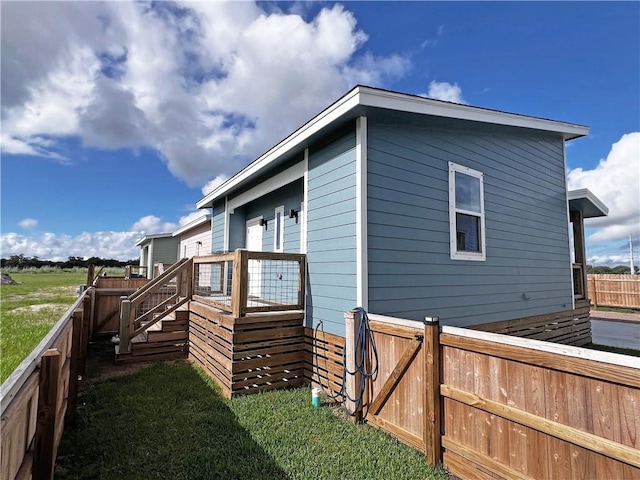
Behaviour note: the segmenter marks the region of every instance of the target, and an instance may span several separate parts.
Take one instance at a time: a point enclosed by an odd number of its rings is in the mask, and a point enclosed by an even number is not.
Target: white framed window
[[[486,261],[483,173],[466,167],[449,162],[449,201],[450,223],[450,256],[454,260]]]
[[[275,209],[274,220],[274,252],[283,252],[284,240],[284,204]]]

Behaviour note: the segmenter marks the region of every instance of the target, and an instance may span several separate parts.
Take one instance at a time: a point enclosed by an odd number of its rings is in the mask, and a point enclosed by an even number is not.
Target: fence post
[[[130,353],[130,333],[129,324],[131,308],[131,301],[125,296],[121,296],[120,320],[119,343],[119,353]]]
[[[597,288],[598,279],[595,275],[593,278],[593,304],[594,308],[597,308],[598,307]]]
[[[424,431],[425,453],[428,464],[435,465],[442,462],[441,434],[442,422],[440,387],[440,372],[441,366],[439,337],[440,333],[439,317],[426,317],[424,324],[424,344],[423,342],[425,365],[425,405],[424,412],[425,426]]]
[[[93,284],[94,278],[95,266],[91,264],[91,265],[88,266],[87,277],[86,284],[86,288],[88,288]]]
[[[232,313],[234,317],[238,318],[244,315],[244,310],[246,310],[248,290],[248,251],[244,249],[237,249],[235,252],[235,256],[233,266],[232,293]]]
[[[91,322],[91,297],[86,294],[83,300],[82,313],[81,343],[79,370],[81,375],[85,375],[86,369],[86,363],[91,334],[90,332],[91,328],[90,326]]]
[[[80,360],[82,353],[82,347],[81,343],[82,335],[82,323],[83,313],[81,309],[76,309],[73,313],[73,322],[72,345],[70,363],[70,372],[69,381],[68,400],[66,414],[66,421],[74,423],[77,408],[78,382]]]
[[[50,349],[45,352],[41,358],[39,381],[38,409],[34,445],[34,454],[32,478],[35,480],[52,479],[55,462],[55,436],[57,405],[61,363],[61,355],[57,349]]]
[[[345,397],[345,406],[347,411],[353,415],[352,419],[356,422],[361,422],[363,417],[363,399],[356,398],[360,395],[361,373],[355,369],[362,363],[362,352],[356,349],[356,343],[361,322],[361,314],[357,311],[353,310],[344,313],[345,325],[346,330],[345,339],[345,349],[346,363],[345,367],[347,371],[345,388],[346,392]]]

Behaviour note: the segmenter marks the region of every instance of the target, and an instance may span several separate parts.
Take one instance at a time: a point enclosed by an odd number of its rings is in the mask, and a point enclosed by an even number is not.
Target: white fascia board
[[[212,206],[213,202],[223,196],[238,185],[255,175],[280,157],[301,144],[310,137],[341,117],[350,110],[359,104],[359,87],[354,89],[290,135],[284,140],[275,146],[245,168],[196,203],[198,209]]]
[[[593,204],[593,206],[602,212],[602,216],[607,216],[609,211],[608,207],[594,194],[588,188],[582,188],[584,189],[571,190],[567,192],[567,197],[568,201],[575,200],[585,199]]]
[[[235,209],[267,194],[304,176],[305,170],[304,162],[302,161],[278,174],[268,178],[251,189],[229,200],[227,207],[231,212]]]
[[[160,234],[148,235],[143,237],[136,242],[135,246],[140,246],[148,241],[155,239],[172,237],[172,233],[164,233]]]
[[[190,230],[210,221],[211,219],[211,214],[206,214],[180,227],[173,232],[172,235],[174,237],[178,236]]]
[[[548,131],[562,134],[564,139],[568,140],[584,136],[589,133],[589,128],[584,126],[499,111],[448,102],[394,92],[377,90],[367,87],[360,87],[360,105],[418,114],[443,117],[509,126]]]

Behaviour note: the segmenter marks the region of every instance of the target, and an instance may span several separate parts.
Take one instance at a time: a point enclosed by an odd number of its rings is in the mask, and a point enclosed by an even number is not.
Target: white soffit
[[[606,216],[608,215],[608,207],[588,189],[585,188],[576,190],[568,191],[569,211],[581,211],[583,215],[583,218],[592,218]]]

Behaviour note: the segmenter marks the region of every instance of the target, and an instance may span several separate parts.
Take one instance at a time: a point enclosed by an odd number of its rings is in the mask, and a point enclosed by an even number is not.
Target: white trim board
[[[283,171],[278,174],[268,178],[251,189],[229,200],[227,208],[233,212],[234,209],[246,204],[303,177],[305,173],[305,169],[304,162],[300,162]]]
[[[596,361],[604,363],[640,369],[640,357],[636,357],[572,346],[519,337],[505,335],[456,327],[446,326],[441,326],[441,333],[454,335],[477,340],[484,340],[500,344],[532,349],[540,351],[578,358]]]
[[[303,204],[302,209],[303,213],[301,229],[301,242],[300,253],[306,254],[308,249],[307,247],[308,229],[307,217],[309,197],[309,151],[307,147],[304,151],[303,167],[304,171],[303,180]]]
[[[356,120],[356,279],[357,283],[356,296],[356,304],[368,311],[368,270],[367,215],[367,117],[358,117]]]

